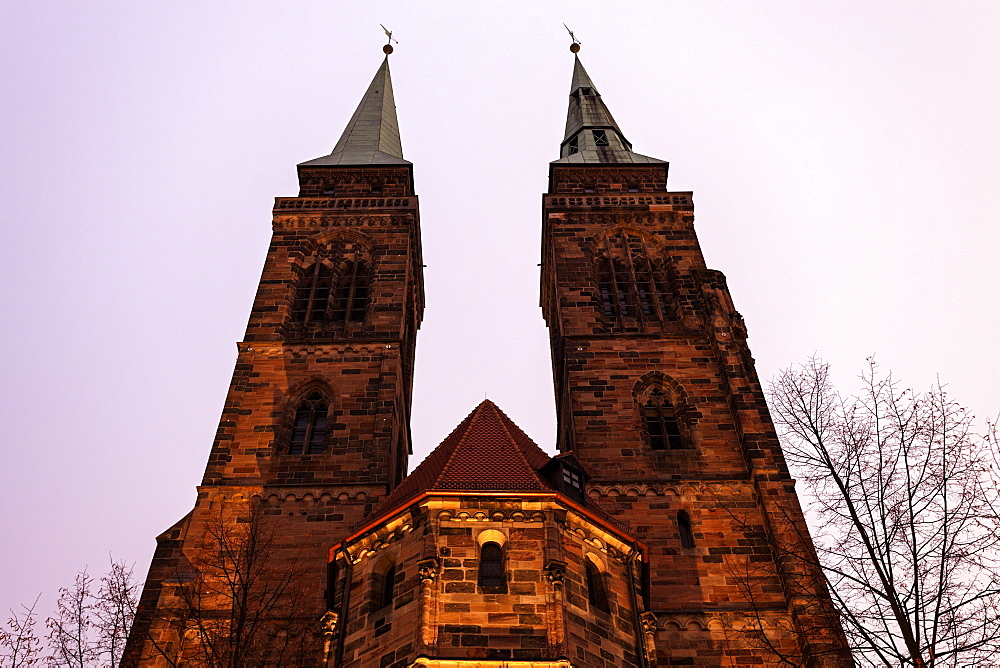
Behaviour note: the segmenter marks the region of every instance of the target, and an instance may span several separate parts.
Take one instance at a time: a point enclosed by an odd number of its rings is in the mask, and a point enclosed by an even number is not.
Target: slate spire
[[[577,55],[575,55],[565,136],[560,148],[560,159],[554,163],[606,164],[611,163],[660,163],[664,161],[632,152],[632,144],[626,139]]]
[[[335,147],[329,155],[302,163],[307,166],[328,165],[341,165],[410,164],[403,156],[397,120],[387,54]]]

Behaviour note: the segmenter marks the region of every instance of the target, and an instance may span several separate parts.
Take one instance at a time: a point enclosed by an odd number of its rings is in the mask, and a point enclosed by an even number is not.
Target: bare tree
[[[73,586],[59,589],[55,613],[45,621],[49,630],[47,663],[51,666],[89,667],[94,666],[117,666],[121,659],[124,646],[135,613],[137,586],[132,577],[132,567],[124,562],[111,559],[109,571],[96,582],[86,569],[76,574]]]
[[[112,559],[109,570],[101,579],[96,601],[93,607],[94,625],[98,631],[95,649],[98,655],[111,666],[118,666],[121,660],[126,642],[134,619],[138,593],[138,584],[134,581],[132,566]]]
[[[300,666],[317,657],[316,615],[304,605],[304,592],[301,586],[301,560],[277,543],[276,520],[267,516],[257,504],[251,502],[234,517],[231,509],[223,511],[207,527],[205,542],[190,561],[191,570],[178,570],[171,584],[171,602],[160,609],[152,627],[173,629],[165,636],[155,632],[147,634],[154,654],[164,658],[169,665],[202,666],[209,668],[256,668],[268,666]]]
[[[10,610],[10,616],[4,625],[0,627],[0,648],[3,652],[0,656],[0,667],[5,668],[20,668],[38,665],[42,660],[42,652],[41,639],[36,635],[35,628],[37,617],[35,610],[40,596],[35,599],[30,607],[22,605],[20,612]]]
[[[832,388],[827,364],[814,358],[802,366],[784,371],[772,384],[769,398],[786,457],[794,474],[809,486],[814,500],[811,509],[816,545],[823,572],[859,664],[872,666],[957,667],[997,665],[1000,653],[1000,535],[996,424],[988,425],[985,435],[974,432],[968,412],[950,399],[940,384],[924,394],[901,388],[890,374],[882,375],[873,360],[863,378],[863,393],[844,398]],[[806,555],[779,555],[779,559],[806,559]]]
[[[48,642],[51,653],[48,658],[49,665],[82,668],[92,665],[97,659],[97,651],[91,638],[91,630],[94,625],[92,614],[94,606],[93,587],[93,579],[85,569],[76,575],[73,586],[60,588],[55,614],[45,622],[49,630]]]

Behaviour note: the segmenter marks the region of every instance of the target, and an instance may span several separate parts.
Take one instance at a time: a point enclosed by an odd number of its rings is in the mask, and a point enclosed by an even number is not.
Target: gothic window
[[[649,394],[641,408],[642,415],[650,446],[653,450],[678,449],[684,447],[679,424],[674,407],[671,403],[668,396],[659,388],[654,388]]]
[[[328,411],[328,402],[322,393],[318,391],[313,391],[306,396],[299,405],[296,410],[288,449],[288,453],[294,455],[322,453],[327,429]]]
[[[677,515],[677,523],[680,540],[682,548],[694,548],[695,544],[690,517],[685,510],[680,510]]]
[[[606,131],[604,130],[594,130],[592,131],[595,143],[598,146],[608,146],[609,144]]]
[[[506,583],[503,562],[503,553],[502,548],[497,542],[486,542],[481,546],[479,564],[478,583],[480,587],[503,587]]]
[[[589,560],[585,560],[586,576],[586,581],[588,600],[591,606],[605,612],[609,612],[608,597],[601,571],[594,563]]]

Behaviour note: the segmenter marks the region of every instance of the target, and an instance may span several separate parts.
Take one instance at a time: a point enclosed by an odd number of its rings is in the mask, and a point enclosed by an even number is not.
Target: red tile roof
[[[376,516],[425,491],[552,491],[552,486],[538,472],[551,458],[491,401],[485,400],[470,413],[436,449],[431,452],[417,468],[372,511],[371,516]]]
[[[519,492],[557,492],[541,471],[552,459],[491,401],[485,400],[471,412],[439,446],[432,451],[416,469],[360,522],[352,528],[357,531],[368,522],[388,514],[424,492],[444,491],[453,492],[509,492],[514,496]],[[628,525],[612,517],[593,501],[584,497],[580,504],[602,520],[630,534]]]

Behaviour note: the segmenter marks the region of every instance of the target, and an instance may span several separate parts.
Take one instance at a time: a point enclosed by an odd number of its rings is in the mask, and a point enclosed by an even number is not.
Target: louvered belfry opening
[[[370,265],[360,258],[341,261],[336,267],[324,261],[315,261],[302,272],[297,287],[291,314],[293,332],[300,335],[313,336],[346,333],[350,324],[364,322],[367,312],[371,289]]]
[[[322,453],[327,430],[328,412],[328,403],[325,396],[320,391],[312,391],[299,404],[296,410],[289,443],[288,453],[294,455]]]
[[[647,329],[676,319],[670,303],[668,281],[663,261],[653,258],[649,241],[639,235],[623,232],[605,240],[597,261],[597,284],[601,313],[606,323],[614,327]]]

